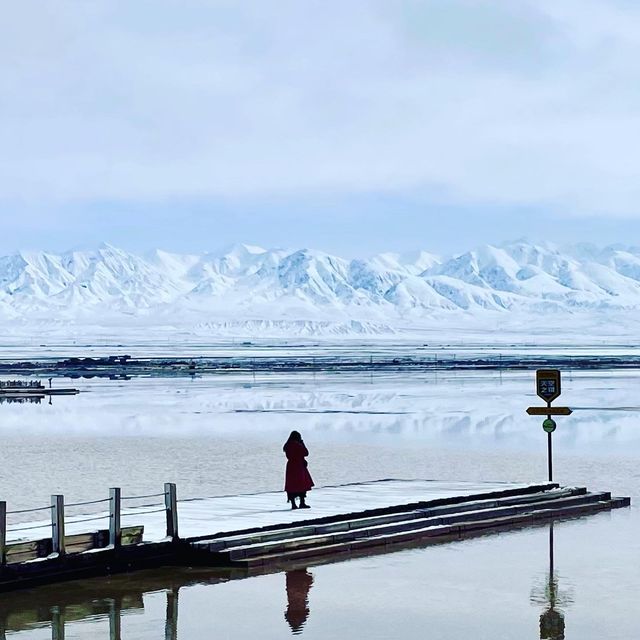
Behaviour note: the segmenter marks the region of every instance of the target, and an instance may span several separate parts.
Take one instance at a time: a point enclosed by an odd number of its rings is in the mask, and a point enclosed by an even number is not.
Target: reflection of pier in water
[[[5,640],[7,634],[51,626],[51,640],[62,640],[65,636],[65,626],[70,623],[88,620],[102,620],[107,622],[109,630],[108,640],[121,640],[121,619],[123,615],[144,611],[144,594],[164,591],[166,595],[165,640],[177,640],[178,596],[180,588],[198,584],[215,584],[229,580],[229,571],[221,572],[173,569],[171,570],[139,572],[135,576],[127,575],[117,576],[107,580],[99,578],[41,587],[31,590],[3,594],[0,603],[0,640]]]
[[[46,388],[40,379],[32,380],[0,380],[0,404],[4,403],[9,404],[15,403],[20,404],[29,403],[40,404],[45,397],[49,398],[48,404],[52,405],[52,396],[64,395],[65,396],[78,394],[80,390],[73,388],[52,388],[52,382],[53,378],[48,378],[49,386]]]
[[[166,600],[165,615],[165,640],[178,640],[179,591],[183,587],[218,584],[247,574],[233,570],[191,569],[172,568],[167,570],[152,570],[112,577],[108,580],[98,578],[40,587],[36,589],[3,594],[0,603],[0,640],[4,640],[13,633],[50,627],[52,640],[64,640],[66,624],[88,620],[103,621],[108,624],[109,634],[101,636],[112,640],[121,640],[122,617],[129,614],[144,612],[144,594],[165,593]],[[308,595],[314,581],[313,574],[305,568],[294,568],[284,573],[287,598],[287,606],[284,616],[294,635],[301,633],[309,615]]]
[[[29,396],[17,395],[14,396],[10,395],[0,395],[0,404],[26,404],[24,403],[40,404],[45,397],[44,395],[27,395]],[[51,405],[51,395],[49,398],[49,402]]]
[[[130,613],[139,613],[145,610],[144,598],[146,594],[165,594],[164,640],[178,640],[179,591],[183,587],[218,584],[247,576],[244,571],[172,568],[165,570],[152,570],[112,577],[108,580],[101,578],[70,582],[63,585],[51,585],[32,590],[4,594],[0,603],[0,640],[5,640],[7,633],[50,627],[52,640],[64,640],[66,624],[88,620],[101,620],[108,624],[108,640],[121,640],[122,617]],[[554,527],[552,522],[549,526],[549,572],[533,586],[530,598],[532,604],[544,609],[539,618],[539,636],[541,640],[565,640],[565,609],[573,603],[572,590],[559,588],[559,577],[555,568],[554,539]],[[314,576],[307,567],[298,565],[284,572],[287,602],[284,617],[293,635],[302,634],[310,613],[309,594],[314,582]]]

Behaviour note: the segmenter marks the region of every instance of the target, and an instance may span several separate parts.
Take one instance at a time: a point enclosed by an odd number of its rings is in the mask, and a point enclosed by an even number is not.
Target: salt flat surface
[[[178,501],[178,516],[180,537],[185,538],[286,523],[295,523],[305,520],[436,499],[476,495],[494,491],[527,487],[527,484],[492,482],[445,482],[426,480],[407,480],[390,479],[335,486],[320,487],[309,492],[308,499],[311,509],[291,510],[284,492],[269,492]],[[166,536],[165,511],[157,511],[162,505],[154,505],[123,510],[121,526],[145,525],[144,541],[160,541]],[[108,528],[108,513],[102,512],[93,519],[88,515],[78,516],[69,519],[79,521],[66,523],[66,535]],[[36,539],[49,536],[48,522],[28,523],[28,528],[8,532],[7,540]],[[32,529],[40,524],[42,528]]]
[[[52,404],[0,404],[0,429],[4,453],[0,476],[1,497],[11,511],[49,505],[51,494],[64,494],[68,503],[107,498],[109,487],[121,487],[124,495],[157,494],[166,482],[176,482],[180,499],[281,490],[286,460],[281,447],[292,429],[300,430],[310,451],[309,468],[318,487],[365,481],[375,478],[429,478],[446,481],[534,482],[546,476],[546,437],[539,418],[526,415],[525,407],[542,403],[534,391],[534,372],[443,372],[371,374],[234,374],[187,379],[141,378],[130,380],[81,379],[74,383],[83,389],[81,395],[54,398]],[[563,393],[558,402],[573,407],[573,415],[559,418],[553,438],[556,480],[565,485],[578,484],[631,496],[640,496],[637,472],[640,449],[637,392],[640,375],[637,371],[567,371],[563,376]],[[47,517],[42,513],[9,517],[10,524]]]

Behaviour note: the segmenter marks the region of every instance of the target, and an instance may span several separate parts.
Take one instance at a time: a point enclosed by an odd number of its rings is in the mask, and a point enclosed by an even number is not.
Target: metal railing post
[[[52,533],[52,552],[61,556],[65,554],[65,538],[64,515],[64,495],[51,495],[51,511]]]
[[[6,565],[6,544],[7,522],[7,514],[6,501],[0,501],[0,567],[4,568]]]
[[[110,510],[109,533],[109,545],[115,549],[121,546],[121,488],[110,488],[109,492],[110,496]]]
[[[178,521],[177,506],[176,485],[173,483],[165,483],[164,486],[165,501],[166,517],[166,533],[167,537],[173,540],[178,539]]]

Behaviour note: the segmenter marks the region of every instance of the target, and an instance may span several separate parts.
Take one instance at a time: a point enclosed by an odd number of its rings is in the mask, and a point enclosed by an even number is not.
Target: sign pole
[[[553,475],[552,452],[552,430],[547,433],[548,437],[548,443],[547,441],[548,449],[548,476],[549,482],[553,482]],[[549,408],[551,406],[551,402],[547,402]],[[547,419],[551,419],[551,415],[549,415]]]
[[[568,407],[552,407],[551,403],[561,395],[561,372],[556,369],[541,369],[536,371],[536,392],[539,397],[545,401],[547,407],[529,407],[526,411],[528,415],[547,415],[542,424],[543,429],[547,434],[548,478],[550,483],[553,481],[552,437],[552,433],[556,428],[556,422],[552,419],[552,415],[570,415],[573,411]]]

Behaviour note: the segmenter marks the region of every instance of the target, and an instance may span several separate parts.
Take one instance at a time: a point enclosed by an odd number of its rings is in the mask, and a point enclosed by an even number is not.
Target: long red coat
[[[302,442],[291,440],[285,445],[284,450],[287,460],[285,479],[285,491],[292,493],[300,493],[308,491],[315,485],[307,468],[307,464],[304,458],[310,454],[306,447]]]

